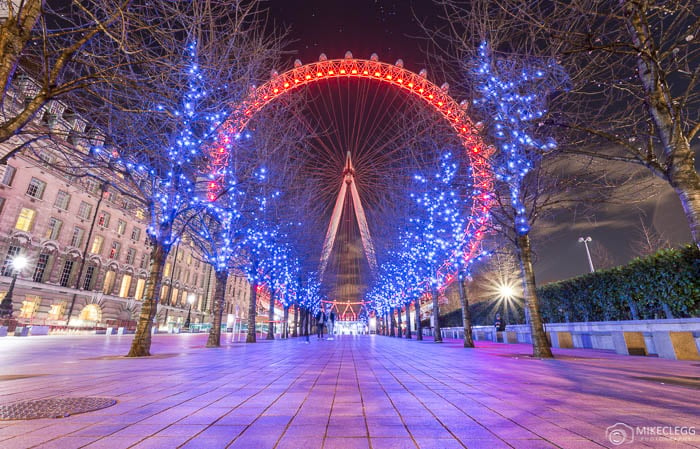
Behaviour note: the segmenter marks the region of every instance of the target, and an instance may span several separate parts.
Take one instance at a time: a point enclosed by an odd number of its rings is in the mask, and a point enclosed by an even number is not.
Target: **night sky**
[[[305,63],[316,61],[320,53],[326,53],[330,59],[343,57],[345,51],[350,50],[356,58],[369,58],[370,54],[376,52],[382,61],[393,62],[399,58],[404,60],[406,68],[416,72],[425,67],[427,59],[421,52],[421,39],[424,35],[416,19],[434,21],[434,7],[430,0],[272,0],[267,2],[271,18],[276,25],[290,27],[286,50],[292,52],[286,67],[279,67],[280,72],[291,67],[293,59],[299,58]],[[579,236],[590,236],[604,246],[619,265],[625,263],[633,257],[632,244],[641,213],[647,223],[666,236],[674,244],[690,242],[690,234],[678,199],[668,187],[662,187],[661,194],[633,206],[604,206],[591,218],[575,221],[573,217],[561,217],[554,227],[533,237],[537,258],[536,269],[539,283],[576,276],[588,272],[585,250],[577,241]],[[439,85],[443,81],[430,76],[432,81]]]

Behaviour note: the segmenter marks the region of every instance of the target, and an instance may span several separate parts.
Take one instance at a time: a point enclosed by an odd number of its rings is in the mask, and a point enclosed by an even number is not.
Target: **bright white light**
[[[189,294],[187,298],[187,302],[191,305],[193,305],[194,304],[196,299],[194,294]]]
[[[498,286],[500,296],[505,299],[510,299],[514,297],[515,295],[515,290],[512,286],[503,284]]]
[[[21,255],[18,255],[13,259],[12,264],[14,270],[19,271],[23,270],[28,264],[28,260],[25,256]]]

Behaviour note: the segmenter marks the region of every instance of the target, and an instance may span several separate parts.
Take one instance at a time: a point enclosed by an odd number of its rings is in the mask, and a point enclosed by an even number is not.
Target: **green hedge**
[[[571,322],[696,317],[700,316],[700,251],[696,245],[689,245],[679,249],[664,249],[651,256],[635,259],[629,264],[542,286],[537,290],[544,322]]]

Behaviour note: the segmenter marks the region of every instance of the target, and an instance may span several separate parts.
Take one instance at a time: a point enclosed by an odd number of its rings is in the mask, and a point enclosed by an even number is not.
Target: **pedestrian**
[[[329,329],[328,327],[329,335],[329,340],[334,340],[334,326],[336,318],[336,316],[333,310],[331,309],[329,316]]]
[[[322,307],[316,315],[317,327],[317,339],[319,340],[323,338],[324,324],[325,326],[326,316],[324,311]]]
[[[497,332],[501,332],[505,331],[505,328],[506,324],[504,320],[502,320],[500,313],[497,313],[495,317],[494,324],[495,329]]]

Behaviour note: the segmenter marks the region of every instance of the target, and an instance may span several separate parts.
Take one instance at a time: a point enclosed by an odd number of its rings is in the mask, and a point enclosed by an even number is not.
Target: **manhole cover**
[[[59,418],[81,413],[97,410],[109,407],[115,404],[116,400],[108,398],[90,397],[73,397],[71,398],[58,398],[35,400],[19,402],[7,405],[0,405],[0,420],[22,420],[46,418]]]

